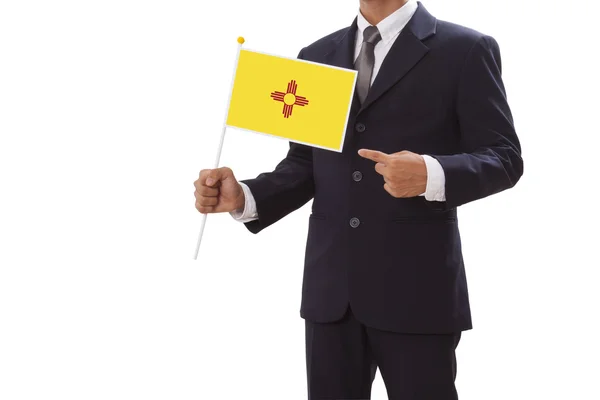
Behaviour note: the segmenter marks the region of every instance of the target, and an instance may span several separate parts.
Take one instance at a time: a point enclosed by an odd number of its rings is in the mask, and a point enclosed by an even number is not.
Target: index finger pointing
[[[359,155],[363,157],[376,162],[380,162],[385,164],[388,159],[388,155],[382,152],[374,150],[364,149],[360,149],[358,152]]]

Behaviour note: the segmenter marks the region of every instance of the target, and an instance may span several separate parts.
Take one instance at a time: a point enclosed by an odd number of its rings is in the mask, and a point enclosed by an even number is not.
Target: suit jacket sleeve
[[[314,197],[314,188],[312,154],[312,147],[290,142],[288,154],[276,167],[272,172],[262,173],[253,179],[240,180],[249,187],[255,200],[258,219],[243,224],[253,233],[257,233],[294,211],[301,207]],[[303,59],[303,50],[299,53],[298,58]]]
[[[501,63],[499,47],[496,40],[489,36],[482,36],[472,47],[465,61],[459,83],[456,106],[460,131],[460,154],[446,155],[431,155],[440,162],[444,171],[446,180],[445,186],[446,198],[445,208],[452,208],[496,193],[514,186],[523,174],[520,142],[516,134],[512,117],[501,76]]]

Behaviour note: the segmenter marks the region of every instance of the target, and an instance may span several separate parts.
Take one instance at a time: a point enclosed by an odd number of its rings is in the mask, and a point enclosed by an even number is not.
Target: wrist
[[[237,184],[239,185],[239,194],[236,199],[235,204],[234,203],[235,210],[243,210],[245,207],[245,194],[243,189],[241,185]]]

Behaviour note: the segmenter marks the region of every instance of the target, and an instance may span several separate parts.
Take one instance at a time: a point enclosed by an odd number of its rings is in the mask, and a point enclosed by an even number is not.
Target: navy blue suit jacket
[[[497,42],[491,37],[452,23],[437,20],[419,3],[418,10],[397,38],[382,65],[363,105],[355,97],[349,119],[343,151],[339,153],[291,143],[287,156],[271,171],[245,181],[256,199],[258,219],[244,225],[256,234],[313,199],[306,247],[301,309],[301,317],[317,322],[328,322],[340,319],[349,305],[357,319],[373,328],[408,333],[448,333],[470,329],[472,325],[456,210],[459,206],[515,186],[523,171],[520,144],[516,134],[501,77],[501,59]],[[440,162],[446,177],[446,202],[430,202],[421,197],[398,199],[385,192],[383,178],[374,170],[374,163],[356,154],[361,147],[389,153],[405,150],[433,156]],[[357,25],[355,20],[351,26],[329,35],[302,49],[298,58],[352,69]],[[361,171],[362,179],[357,179],[356,171]]]

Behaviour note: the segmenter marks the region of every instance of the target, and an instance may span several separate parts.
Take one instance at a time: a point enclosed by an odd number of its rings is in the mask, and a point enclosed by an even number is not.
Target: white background
[[[304,326],[299,314],[302,267],[310,204],[255,236],[228,215],[210,215],[199,262],[191,261],[201,217],[195,209],[192,184],[200,169],[213,166],[239,34],[246,36],[248,48],[291,57],[316,39],[350,24],[359,7],[356,0],[305,0],[295,3],[271,0],[189,1],[51,1],[3,0],[0,11],[0,399],[305,399]],[[496,37],[501,47],[505,83],[523,149],[526,173],[515,189],[460,208],[460,220],[475,329],[464,334],[458,350],[458,387],[461,400],[600,399],[599,291],[598,230],[598,106],[597,17],[592,11],[593,2],[456,0],[427,0],[424,5],[438,18],[466,25]],[[240,180],[271,170],[288,150],[284,141],[229,129],[221,163],[232,168]],[[373,400],[388,398],[379,375],[373,387]]]

